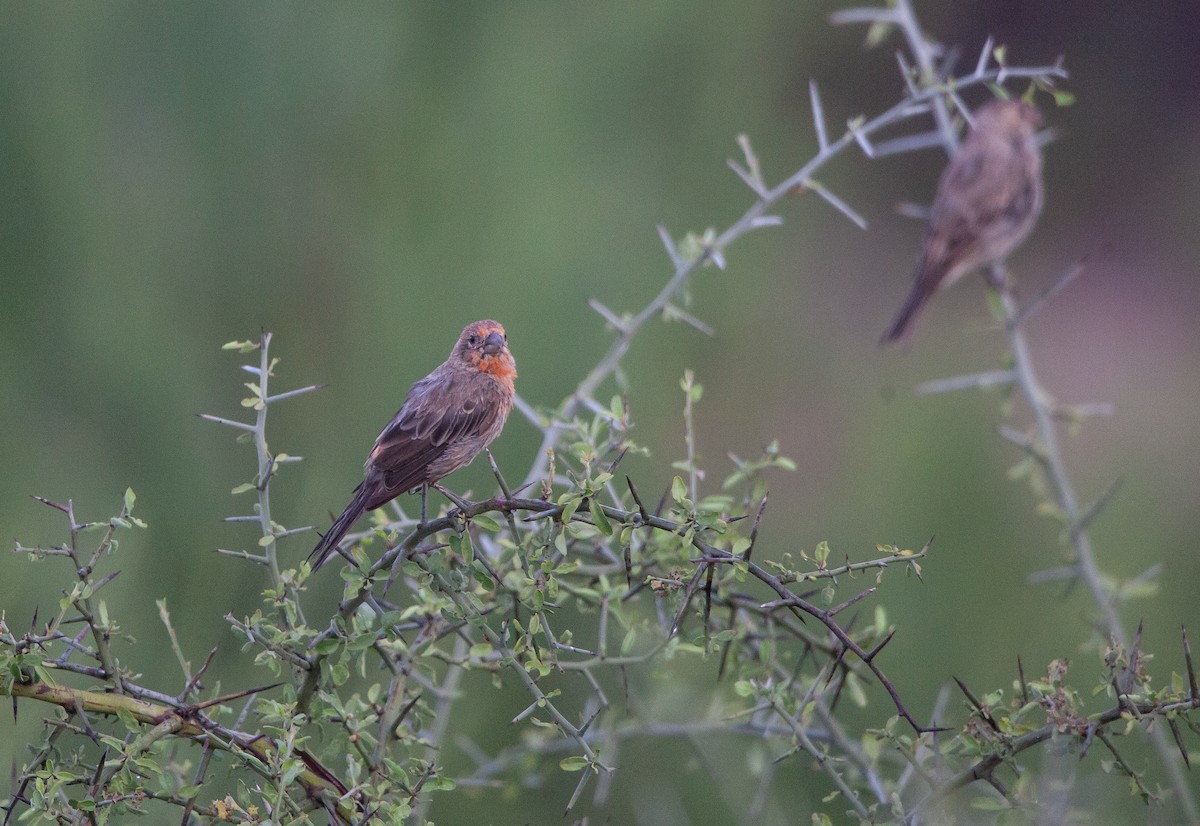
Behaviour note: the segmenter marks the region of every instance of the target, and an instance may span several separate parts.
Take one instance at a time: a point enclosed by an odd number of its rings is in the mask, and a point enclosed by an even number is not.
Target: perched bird
[[[970,272],[1005,258],[1027,237],[1043,205],[1042,158],[1034,132],[1041,123],[1040,112],[1030,104],[997,98],[981,106],[974,115],[974,126],[942,174],[932,206],[912,290],[881,341],[882,345],[905,339],[911,332],[913,322],[934,293]]]
[[[346,507],[308,557],[314,571],[338,550],[338,544],[360,515],[422,485],[433,485],[455,470],[470,463],[500,433],[513,404],[516,364],[508,349],[505,329],[496,321],[482,319],[465,327],[447,360],[411,387],[403,404],[378,437],[365,463],[365,477]]]

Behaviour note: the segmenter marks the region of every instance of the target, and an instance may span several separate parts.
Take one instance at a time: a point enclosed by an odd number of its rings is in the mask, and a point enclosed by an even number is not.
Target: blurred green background
[[[186,649],[198,662],[214,643],[228,690],[264,680],[242,666],[223,614],[253,611],[264,582],[213,548],[252,545],[252,530],[220,521],[250,504],[227,493],[253,474],[252,452],[195,412],[240,416],[240,360],[218,346],[270,329],[282,364],[273,389],[328,382],[328,389],[274,409],[271,448],[307,457],[275,480],[274,517],[289,527],[326,522],[360,478],[362,458],[410,384],[444,358],[465,322],[491,316],[507,325],[527,401],[555,405],[602,354],[611,336],[585,302],[594,296],[618,312],[642,308],[670,274],[654,225],[674,233],[728,226],[751,202],[725,163],[748,133],[771,183],[792,172],[815,152],[806,83],[819,81],[831,127],[890,106],[900,92],[892,40],[868,52],[862,27],[830,27],[831,2],[692,3],[653,3],[8,5],[0,32],[0,535],[29,544],[62,541],[60,516],[29,498],[73,499],[81,518],[106,518],[131,485],[150,530],[128,536],[113,564],[123,573],[105,594],[110,610],[139,640],[118,654],[150,684],[174,691],[180,680],[153,602],[166,597]],[[706,269],[693,281],[694,312],[718,330],[711,340],[682,324],[651,324],[625,360],[638,438],[654,455],[627,463],[642,490],[660,490],[683,449],[678,378],[691,367],[707,391],[698,410],[699,448],[714,485],[731,467],[724,454],[754,455],[774,437],[801,469],[776,476],[759,554],[831,543],[836,554],[864,558],[878,541],[914,548],[936,534],[924,584],[895,575],[879,597],[900,629],[884,665],[919,717],[952,672],[975,687],[1009,686],[1018,654],[1032,674],[1060,655],[1075,660],[1074,678],[1087,687],[1101,671],[1094,655],[1081,653],[1090,607],[1083,589],[1027,585],[1030,573],[1064,563],[1054,524],[1033,514],[1033,497],[1004,474],[1020,456],[997,436],[1000,395],[911,396],[922,380],[996,367],[1004,351],[977,278],[937,297],[908,350],[881,351],[875,343],[906,290],[922,227],[895,214],[898,201],[928,202],[944,159],[937,151],[873,162],[852,150],[819,176],[871,222],[864,233],[813,196],[784,205],[785,227],[757,232],[727,250],[728,271]],[[1010,263],[1026,297],[1085,254],[1087,273],[1032,321],[1030,335],[1046,385],[1064,402],[1113,401],[1116,416],[1089,421],[1066,455],[1084,501],[1121,476],[1125,486],[1093,528],[1103,569],[1126,578],[1162,561],[1161,593],[1125,609],[1131,627],[1142,617],[1158,674],[1183,667],[1177,631],[1198,618],[1200,338],[1200,80],[1194,6],[1178,2],[1135,14],[1125,4],[1070,2],[917,3],[925,26],[943,42],[961,44],[968,68],[989,33],[1008,46],[1011,63],[1045,64],[1064,54],[1077,105],[1046,113],[1060,138],[1046,150],[1048,206],[1038,228]],[[626,755],[612,795],[611,823],[731,822],[752,788],[720,787],[662,743]],[[0,556],[0,606],[14,629],[55,611],[66,571]],[[432,809],[434,818],[510,824],[558,819],[574,779],[506,809],[486,794]],[[517,415],[493,449],[511,478],[524,475],[538,434]],[[1118,823],[1148,817],[1112,779],[1089,789]],[[25,706],[18,724],[0,722],[0,766],[36,731],[41,710]],[[801,760],[780,769],[807,805],[830,788]],[[491,478],[481,462],[450,480],[457,490],[486,488]],[[288,563],[299,563],[312,544],[304,537],[285,545]],[[639,763],[673,765],[661,780],[635,770]],[[341,583],[332,575],[317,585],[332,605]],[[485,692],[470,722],[491,728]]]

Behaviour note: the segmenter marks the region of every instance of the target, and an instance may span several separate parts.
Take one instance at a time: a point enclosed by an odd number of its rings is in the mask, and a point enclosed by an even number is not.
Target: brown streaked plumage
[[[917,317],[934,293],[972,271],[1005,258],[1026,238],[1035,223],[1043,204],[1042,158],[1034,133],[1042,120],[1036,108],[1024,102],[996,99],[981,106],[974,115],[974,127],[950,161],[939,182],[910,293],[880,342],[886,344],[907,338]]]
[[[422,485],[430,485],[470,462],[500,434],[514,401],[515,362],[508,349],[505,330],[497,321],[481,320],[465,327],[448,359],[410,389],[404,403],[379,436],[365,464],[365,479],[355,490],[352,499],[308,557],[314,571],[338,550],[338,544],[360,515]]]

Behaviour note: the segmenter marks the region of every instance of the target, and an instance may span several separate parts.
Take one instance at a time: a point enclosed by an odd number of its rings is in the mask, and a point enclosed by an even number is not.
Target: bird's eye
[[[468,335],[467,342],[468,346],[475,347],[478,343],[478,336],[474,334]]]

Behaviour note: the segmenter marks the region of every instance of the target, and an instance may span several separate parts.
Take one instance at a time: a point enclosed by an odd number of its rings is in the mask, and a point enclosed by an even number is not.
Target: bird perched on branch
[[[1042,120],[1037,108],[1024,102],[996,99],[981,106],[974,115],[974,126],[942,174],[932,207],[911,291],[880,343],[887,344],[907,338],[917,317],[934,293],[970,272],[1005,258],[1024,240],[1034,225],[1043,205],[1042,159],[1035,132]]]
[[[338,544],[359,516],[409,491],[428,484],[442,490],[437,481],[471,462],[501,431],[513,404],[516,370],[503,327],[496,321],[482,319],[465,327],[447,360],[411,387],[403,404],[378,437],[365,463],[365,477],[346,507],[308,557],[314,571],[338,550]]]

